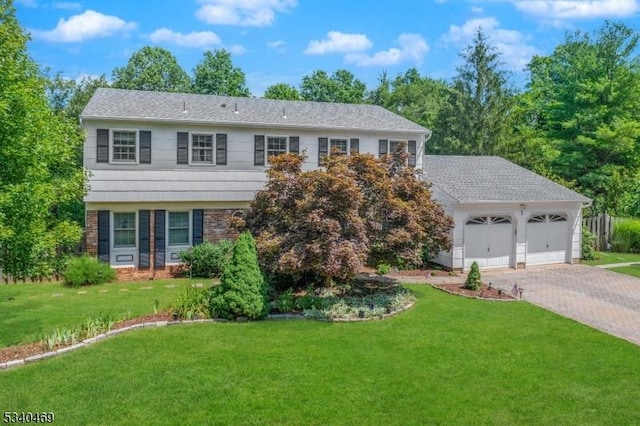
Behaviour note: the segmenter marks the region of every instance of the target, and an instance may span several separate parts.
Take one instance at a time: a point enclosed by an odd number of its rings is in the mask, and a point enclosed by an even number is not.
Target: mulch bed
[[[434,269],[413,269],[409,270],[391,270],[390,275],[398,276],[415,277],[438,276],[458,276],[459,274],[454,272],[450,273],[450,272],[444,270]],[[363,267],[360,272],[361,274],[376,275],[376,269],[368,267]]]
[[[472,290],[464,288],[464,284],[432,284],[432,286],[449,293],[472,298],[495,300],[519,300],[515,297],[509,291],[505,291],[494,288],[489,289],[487,285],[483,283],[481,289],[477,290]]]
[[[35,342],[37,343],[32,343],[2,348],[0,348],[0,363],[22,359],[49,351],[46,346],[41,342]],[[168,312],[160,312],[155,314],[150,314],[122,321],[115,324],[112,328],[112,330],[119,329],[129,326],[144,323],[158,321],[170,321],[171,317]],[[64,346],[57,346],[51,350],[59,349]]]

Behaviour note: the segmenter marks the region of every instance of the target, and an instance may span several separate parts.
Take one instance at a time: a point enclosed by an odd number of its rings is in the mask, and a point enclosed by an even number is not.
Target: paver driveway
[[[483,271],[482,276],[483,282],[487,283],[491,282],[495,287],[510,291],[516,283],[523,290],[523,299],[544,308],[610,334],[640,345],[640,279],[606,270],[585,265],[566,265],[560,265],[531,267],[519,270]]]

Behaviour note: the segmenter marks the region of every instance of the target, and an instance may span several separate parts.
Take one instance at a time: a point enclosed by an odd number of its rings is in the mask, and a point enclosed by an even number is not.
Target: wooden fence
[[[612,217],[605,213],[597,216],[583,218],[582,222],[584,227],[586,227],[596,238],[595,244],[597,250],[606,250],[610,242],[613,231],[613,225],[619,218]]]

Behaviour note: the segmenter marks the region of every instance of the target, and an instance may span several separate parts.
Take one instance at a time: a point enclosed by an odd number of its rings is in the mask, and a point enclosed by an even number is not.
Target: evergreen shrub
[[[466,289],[477,290],[481,288],[481,276],[477,262],[474,261],[471,266],[470,271],[465,282],[464,286]]]

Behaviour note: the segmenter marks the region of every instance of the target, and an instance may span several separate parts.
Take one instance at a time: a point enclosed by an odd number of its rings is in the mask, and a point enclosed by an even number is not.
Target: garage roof
[[[456,200],[460,203],[497,202],[533,202],[566,201],[590,203],[590,199],[550,180],[497,156],[446,156],[430,155],[425,157],[424,166],[424,175],[427,181]]]
[[[383,108],[375,105],[279,100],[256,98],[128,90],[105,88],[98,88],[81,115],[81,119],[98,119],[175,122],[245,126],[266,126],[283,128],[330,129],[340,129],[374,131],[392,131],[412,133],[423,135],[430,134],[429,130]]]

